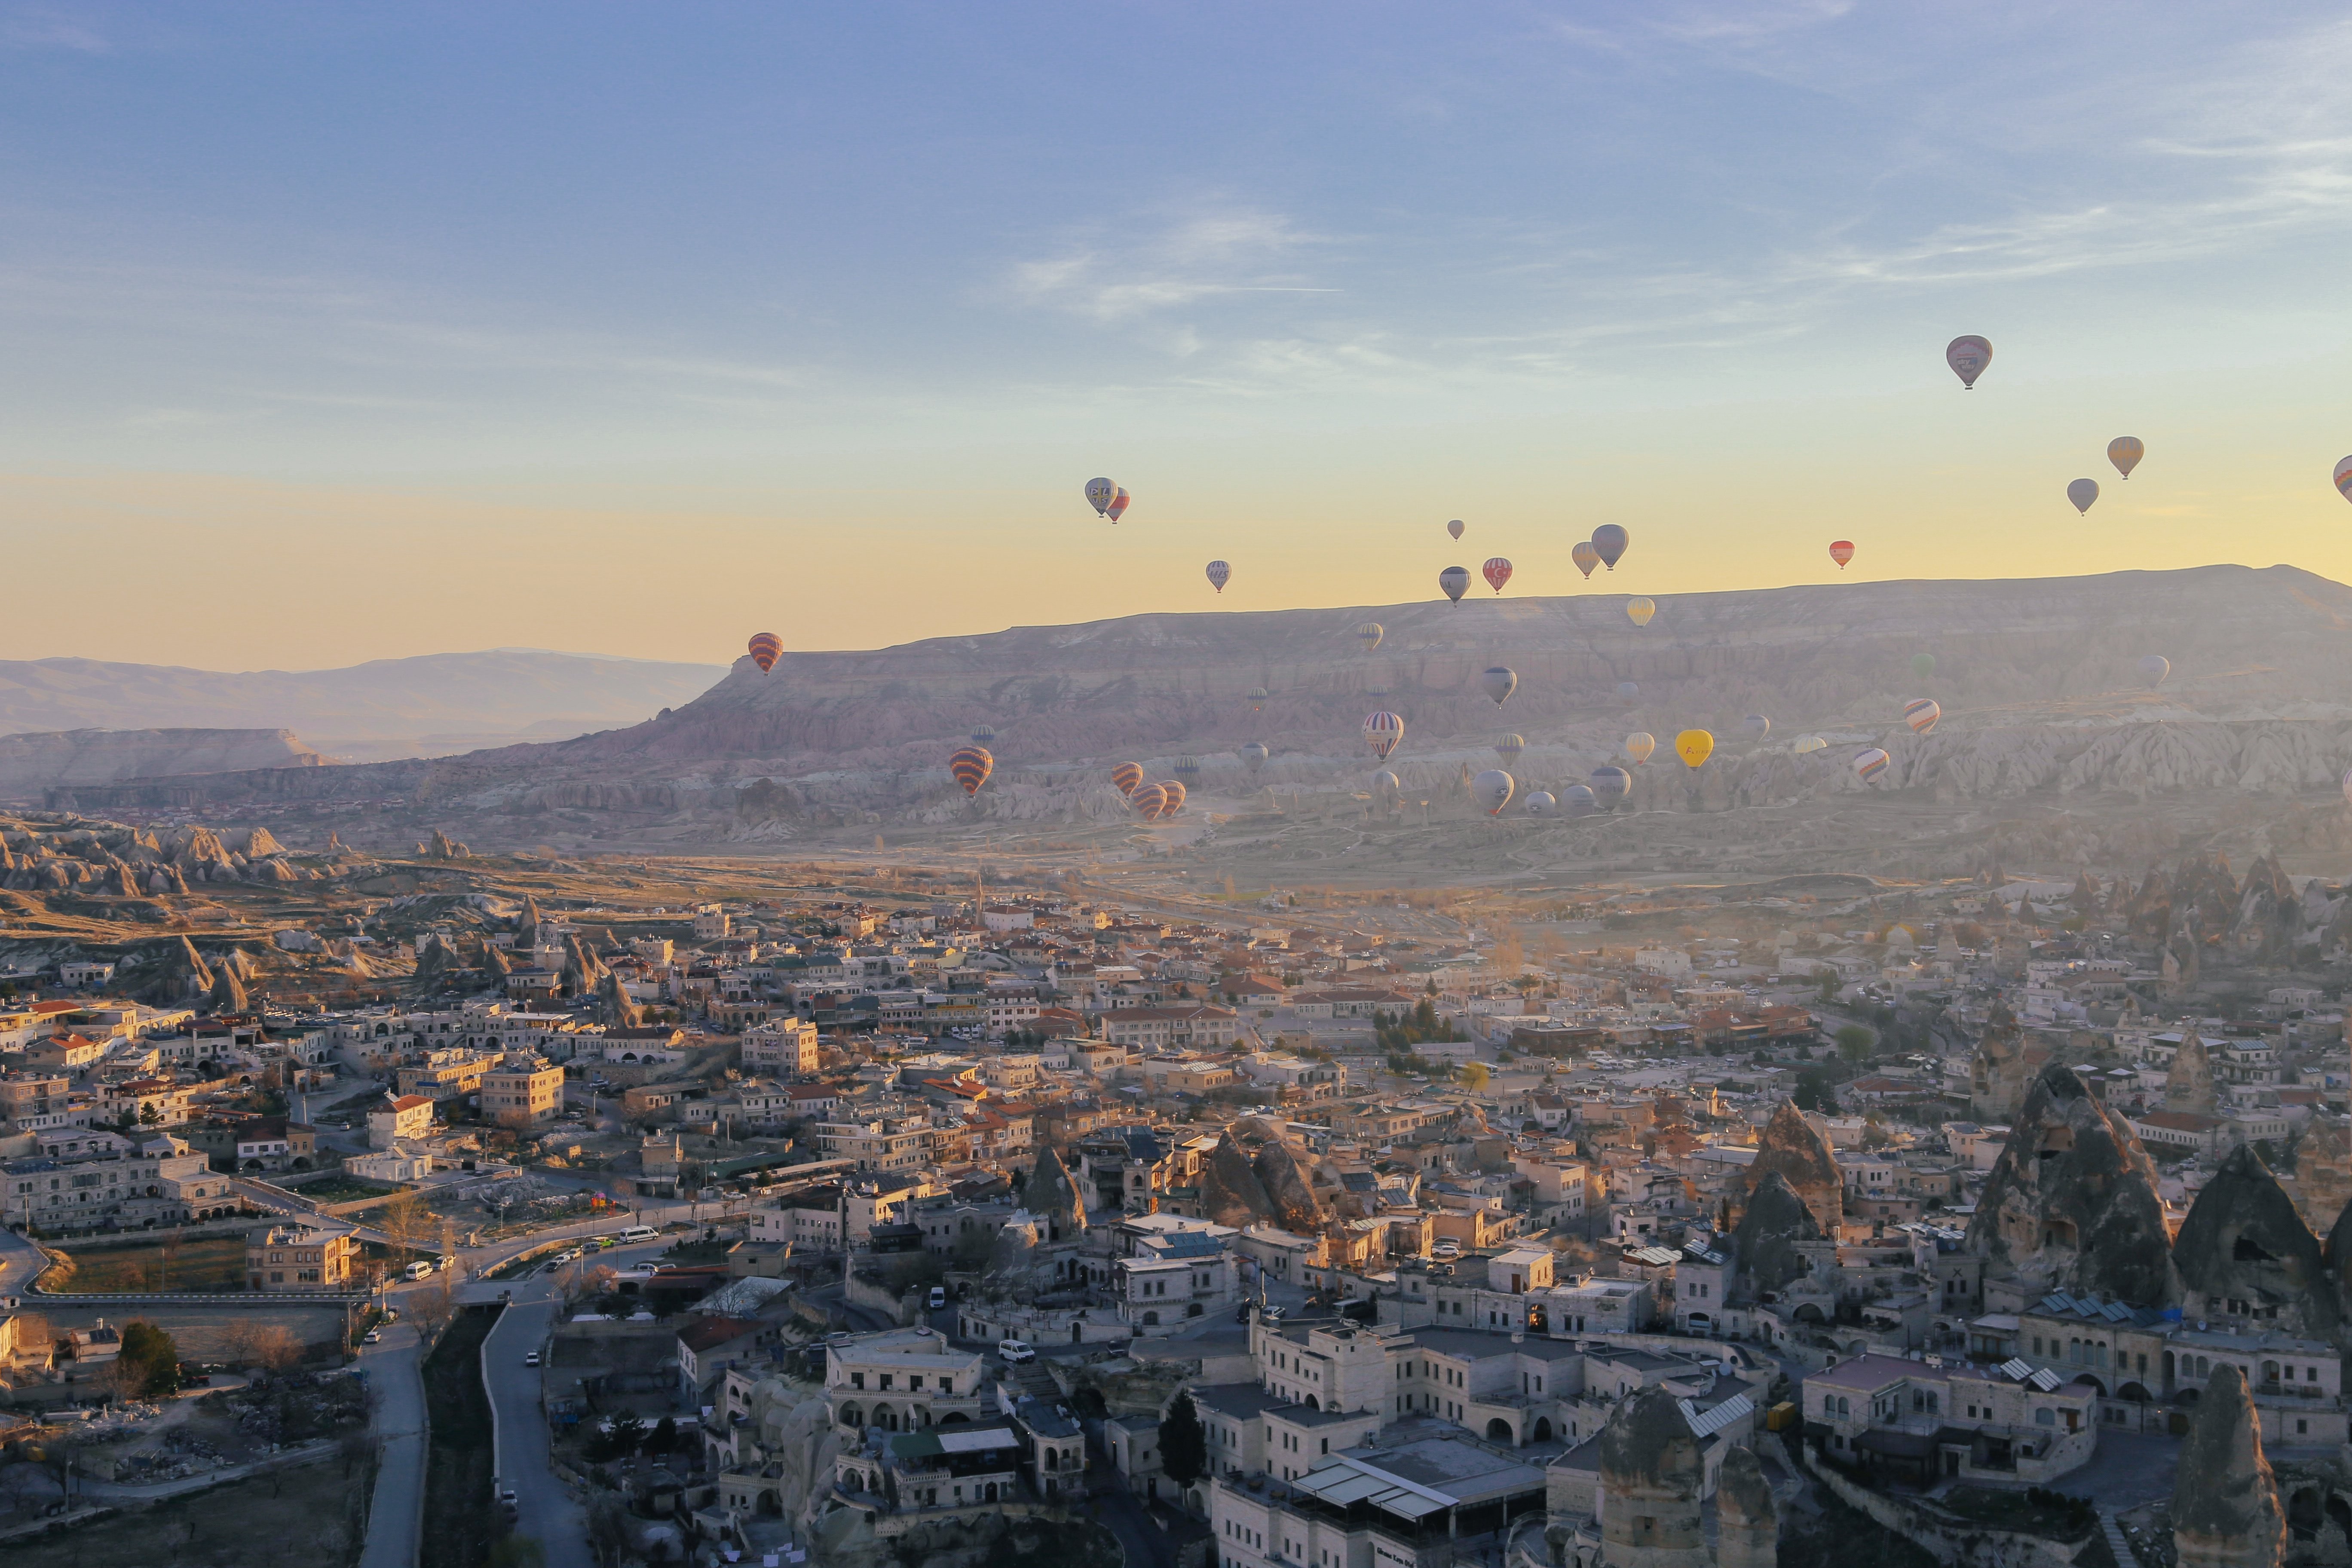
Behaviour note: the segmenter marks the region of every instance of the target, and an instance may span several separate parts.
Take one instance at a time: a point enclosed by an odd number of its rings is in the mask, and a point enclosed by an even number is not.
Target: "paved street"
[[[515,1298],[485,1342],[482,1355],[485,1380],[494,1409],[497,1435],[496,1471],[500,1484],[517,1493],[516,1532],[538,1540],[545,1550],[547,1568],[593,1568],[586,1541],[584,1510],[553,1474],[550,1460],[550,1436],[542,1404],[542,1368],[525,1366],[526,1355],[544,1346],[560,1308],[544,1280],[533,1279],[514,1285]]]
[[[418,1552],[424,1480],[425,1407],[420,1353],[414,1330],[404,1323],[386,1327],[381,1343],[362,1347],[360,1366],[367,1373],[378,1402],[375,1416],[379,1467],[372,1498],[368,1532],[359,1568],[415,1568]]]

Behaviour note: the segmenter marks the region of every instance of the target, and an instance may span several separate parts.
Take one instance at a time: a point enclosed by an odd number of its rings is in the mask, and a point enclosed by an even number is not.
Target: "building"
[[[250,1233],[245,1252],[247,1289],[257,1291],[329,1291],[350,1288],[359,1247],[352,1234],[288,1223]]]
[[[429,1136],[433,1127],[436,1102],[431,1098],[415,1094],[404,1094],[367,1112],[369,1145],[373,1150],[388,1150],[398,1141],[418,1141]]]
[[[845,1453],[851,1451],[870,1426],[887,1432],[920,1431],[939,1427],[951,1416],[959,1423],[974,1421],[984,1414],[982,1396],[983,1362],[979,1353],[959,1352],[937,1332],[921,1327],[858,1336],[826,1345],[825,1397]]]
[[[812,1021],[785,1018],[774,1019],[744,1031],[740,1039],[741,1063],[748,1069],[762,1069],[804,1075],[816,1074],[821,1065],[818,1028]]]
[[[1546,1472],[1465,1434],[1448,1434],[1318,1456],[1293,1479],[1220,1478],[1208,1486],[1213,1543],[1221,1568],[1281,1568],[1289,1564],[1371,1565],[1375,1568],[1430,1568],[1498,1549],[1517,1521],[1547,1512]]]
[[[229,1176],[213,1171],[207,1158],[179,1139],[160,1132],[127,1136],[82,1129],[59,1129],[43,1138],[40,1153],[0,1164],[0,1210],[9,1226],[56,1235],[63,1232],[149,1227],[223,1217],[240,1212]]]
[[[496,1070],[484,1074],[479,1093],[482,1117],[507,1128],[530,1129],[543,1127],[560,1113],[563,1101],[564,1069],[537,1058],[510,1058]]]

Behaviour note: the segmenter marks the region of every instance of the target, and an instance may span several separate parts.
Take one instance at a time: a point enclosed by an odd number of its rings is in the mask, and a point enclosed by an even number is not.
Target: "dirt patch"
[[[110,1520],[45,1536],[18,1538],[6,1550],[11,1568],[85,1568],[91,1563],[163,1563],[177,1568],[342,1568],[357,1561],[362,1541],[362,1519],[373,1467],[356,1458],[298,1467],[143,1508],[133,1506]]]
[[[239,1289],[245,1282],[246,1239],[239,1236],[195,1238],[173,1246],[158,1244],[58,1249],[65,1260],[51,1269],[41,1280],[45,1289],[64,1292],[153,1292]]]

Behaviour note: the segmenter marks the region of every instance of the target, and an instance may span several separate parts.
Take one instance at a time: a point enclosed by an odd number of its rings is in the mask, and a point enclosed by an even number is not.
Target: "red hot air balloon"
[[[1829,553],[1842,571],[1855,554],[1855,547],[1851,541],[1839,540],[1832,542],[1829,547]]]
[[[1165,787],[1157,784],[1147,784],[1139,786],[1129,796],[1129,804],[1145,821],[1158,821],[1166,813],[1168,797]]]
[[[749,653],[755,664],[763,674],[770,672],[783,650],[780,637],[774,633],[763,632],[751,637],[749,645]]]
[[[1497,556],[1487,560],[1482,567],[1482,574],[1495,593],[1499,594],[1513,574],[1512,564],[1507,559]]]
[[[1163,815],[1169,816],[1176,816],[1182,809],[1188,794],[1186,785],[1180,781],[1163,781],[1159,787],[1162,790],[1165,801]]]
[[[1105,509],[1106,514],[1114,524],[1118,523],[1131,502],[1131,498],[1124,487],[1118,487],[1113,498]]]
[[[992,773],[993,758],[988,751],[975,744],[958,749],[949,759],[949,769],[956,783],[965,789],[968,795],[975,795]]]
[[[1145,779],[1145,770],[1138,763],[1128,762],[1116,765],[1110,773],[1111,781],[1123,795],[1132,798]]]

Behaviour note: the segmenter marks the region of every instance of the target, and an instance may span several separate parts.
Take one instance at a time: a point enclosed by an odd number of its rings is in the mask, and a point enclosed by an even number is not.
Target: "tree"
[[[179,1353],[172,1335],[144,1320],[134,1320],[122,1329],[117,1365],[124,1371],[124,1390],[133,1397],[154,1398],[175,1394],[179,1387]]]
[[[1206,1434],[1190,1394],[1179,1391],[1158,1428],[1163,1471],[1181,1487],[1189,1487],[1206,1472],[1208,1462]]]
[[[678,1440],[678,1429],[673,1417],[666,1415],[656,1425],[646,1444],[647,1450],[659,1454],[668,1454],[677,1448]]]
[[[1490,1070],[1482,1063],[1472,1061],[1464,1064],[1459,1070],[1459,1077],[1464,1085],[1475,1095],[1485,1090],[1491,1078]]]
[[[1847,1061],[1858,1065],[1866,1058],[1875,1040],[1873,1030],[1858,1025],[1848,1025],[1839,1029],[1834,1037],[1838,1051]]]

